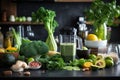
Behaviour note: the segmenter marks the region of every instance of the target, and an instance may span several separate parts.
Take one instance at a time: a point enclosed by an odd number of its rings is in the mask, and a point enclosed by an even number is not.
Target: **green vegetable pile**
[[[60,54],[56,54],[52,56],[44,55],[40,56],[36,56],[34,59],[37,61],[42,63],[42,67],[43,69],[52,70],[62,70],[65,65],[65,63],[63,59]]]
[[[54,33],[55,29],[58,25],[58,24],[54,18],[56,17],[56,15],[55,11],[50,10],[43,8],[45,7],[40,7],[36,12],[32,12],[32,18],[35,23],[35,21],[39,22],[43,22],[44,24],[44,26],[48,33],[48,38],[47,36],[46,44],[48,45],[49,49],[49,50],[53,51],[57,51],[57,46],[56,42],[54,38]]]

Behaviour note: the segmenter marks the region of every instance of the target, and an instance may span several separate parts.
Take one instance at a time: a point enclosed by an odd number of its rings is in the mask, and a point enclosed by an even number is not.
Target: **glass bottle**
[[[1,26],[0,29],[0,48],[3,48],[4,37],[2,32],[1,31]]]
[[[9,47],[8,44],[8,42],[9,38],[12,46],[13,44],[13,38],[12,27],[9,27],[9,31],[7,32],[6,33],[5,44],[5,48]]]

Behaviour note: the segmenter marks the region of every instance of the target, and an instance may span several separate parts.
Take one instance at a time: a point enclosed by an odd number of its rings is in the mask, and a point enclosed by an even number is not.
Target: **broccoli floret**
[[[48,53],[49,49],[46,43],[42,41],[38,40],[40,41],[31,41],[25,42],[24,40],[24,44],[23,42],[20,49],[20,55],[23,55],[28,58],[29,57],[33,57],[39,55],[43,55],[47,53]]]

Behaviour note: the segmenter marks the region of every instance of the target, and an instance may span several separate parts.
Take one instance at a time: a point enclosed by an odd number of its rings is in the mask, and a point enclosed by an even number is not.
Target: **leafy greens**
[[[49,47],[49,50],[53,51],[57,51],[57,46],[56,42],[54,38],[54,33],[55,29],[58,25],[57,21],[54,19],[56,16],[56,15],[55,11],[50,10],[43,8],[45,7],[40,7],[36,12],[32,12],[32,15],[33,21],[37,21],[45,23],[44,24],[44,26],[48,33],[48,37],[47,38],[46,43]]]

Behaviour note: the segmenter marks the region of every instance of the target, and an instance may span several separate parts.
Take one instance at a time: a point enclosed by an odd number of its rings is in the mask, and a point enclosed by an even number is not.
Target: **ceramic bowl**
[[[95,41],[85,40],[85,46],[88,47],[93,48],[106,47],[107,45],[107,40],[105,40]]]

